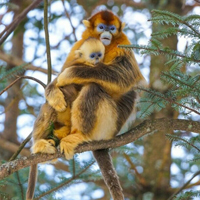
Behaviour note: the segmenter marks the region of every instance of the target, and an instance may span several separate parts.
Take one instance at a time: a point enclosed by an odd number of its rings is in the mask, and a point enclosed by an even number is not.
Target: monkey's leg
[[[53,140],[48,140],[46,139],[49,133],[49,127],[51,122],[55,122],[56,120],[56,113],[53,108],[50,107],[48,103],[46,103],[41,107],[40,112],[34,124],[33,133],[34,144],[32,148],[32,152],[35,153],[41,152],[44,153],[48,153],[52,154],[56,152],[55,144]],[[37,165],[34,165],[30,166],[29,178],[27,191],[26,196],[26,200],[30,200],[33,198],[34,194],[35,186],[37,179]]]
[[[96,84],[91,84],[83,87],[78,97],[74,102],[72,108],[72,131],[70,135],[65,138],[61,140],[61,148],[65,153],[66,159],[69,155],[73,156],[75,147],[79,144],[85,141],[96,140],[110,139],[116,134],[118,117],[117,118],[118,110],[115,103],[109,96],[101,87]],[[116,172],[112,164],[111,158],[107,150],[101,150],[93,152],[98,163],[106,184],[109,189],[112,196],[114,200],[124,200],[123,195],[119,180]]]
[[[122,190],[117,173],[116,172],[112,163],[112,160],[107,149],[103,150],[98,150],[93,152],[93,154],[98,164],[102,174],[105,182],[112,196],[113,200],[123,200],[124,198]],[[116,133],[119,131],[130,115],[134,110],[136,98],[136,92],[132,90],[123,95],[117,102],[117,111],[118,115],[117,124],[117,129]]]
[[[46,139],[49,134],[50,130],[50,125],[56,121],[57,117],[57,115],[54,109],[47,103],[43,104],[40,110],[40,112],[34,124],[33,133],[34,144],[33,144],[32,148],[32,152],[35,153],[40,153],[38,152],[44,153],[48,153],[52,154],[56,152],[55,144],[54,144],[53,140],[48,140]]]
[[[109,150],[107,149],[101,149],[103,150],[99,150],[93,151],[93,154],[98,164],[105,182],[110,192],[113,199],[114,200],[123,200],[124,198],[122,190],[117,173],[114,168],[113,164],[112,163],[112,159],[109,153]]]
[[[115,104],[106,92],[98,85],[94,83],[92,83],[83,87],[75,101],[73,103],[71,113],[72,114],[71,119],[72,125],[71,130],[71,134],[61,140],[60,145],[61,151],[64,152],[67,159],[72,158],[74,153],[74,149],[78,146],[78,144],[82,143],[86,141],[96,140],[109,139],[113,137],[116,130],[117,112]]]

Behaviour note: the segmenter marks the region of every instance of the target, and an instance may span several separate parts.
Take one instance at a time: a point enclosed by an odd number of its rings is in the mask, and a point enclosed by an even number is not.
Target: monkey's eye
[[[109,26],[109,28],[110,32],[115,33],[116,31],[116,27],[113,25]]]
[[[103,24],[99,24],[97,27],[97,31],[99,32],[103,32],[105,28],[105,25]]]
[[[95,53],[91,53],[93,54],[90,54],[90,58],[94,58],[95,57]]]
[[[101,57],[102,55],[102,53],[98,53],[98,57]]]

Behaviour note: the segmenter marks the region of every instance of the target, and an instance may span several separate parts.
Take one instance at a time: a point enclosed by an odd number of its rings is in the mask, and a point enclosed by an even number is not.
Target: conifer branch
[[[198,88],[194,88],[195,83],[200,80],[198,78],[193,84],[193,86],[192,86],[189,84],[183,81],[183,80],[176,77],[172,76],[168,73],[164,72],[162,72],[161,77],[164,76],[165,76],[176,81],[180,83],[180,85],[186,86],[190,88],[192,89],[190,90],[195,90],[193,89],[198,90],[199,94],[200,93],[200,89]],[[175,73],[174,75],[176,75]]]
[[[85,143],[78,146],[75,151],[77,153],[81,153],[87,151],[93,151],[99,149],[116,148],[120,146],[122,146],[135,141],[139,138],[150,133],[151,133],[156,130],[169,132],[171,130],[181,130],[189,132],[193,132],[200,133],[200,122],[196,121],[192,121],[179,119],[169,119],[161,118],[163,119],[150,120],[146,120],[131,130],[110,140],[104,141],[94,141],[89,143]],[[55,153],[57,154],[39,154],[31,155],[28,157],[22,157],[13,161],[4,164],[0,166],[0,179],[2,179],[21,169],[29,166],[35,164],[48,161],[48,160],[52,160],[61,157],[65,157],[59,152]]]
[[[171,104],[175,104],[179,106],[187,109],[199,115],[200,115],[200,112],[197,111],[189,107],[179,103],[171,99],[170,99],[158,94],[157,92],[154,92],[150,90],[143,88],[138,87],[138,89],[154,95],[164,100],[169,102]]]
[[[188,23],[178,15],[174,13],[158,10],[153,10],[151,11],[153,15],[158,14],[163,16],[167,16],[175,19],[175,23],[177,24],[177,22],[178,22],[187,26],[188,27],[200,37],[200,33],[195,29]],[[153,18],[148,21],[154,21],[154,16]],[[165,21],[166,19],[166,23],[168,22],[166,18]]]
[[[172,195],[170,196],[171,197],[166,200],[171,200],[185,188],[186,188],[189,183],[197,176],[200,175],[200,171],[197,171],[185,184]]]
[[[132,45],[118,45],[119,49],[120,48],[130,49],[128,48],[135,49],[144,50],[154,52],[158,52],[160,54],[164,54],[174,56],[180,57],[185,59],[189,61],[194,61],[192,62],[200,63],[200,62],[199,58],[198,60],[184,55],[180,53],[175,52],[171,50],[170,52],[169,49],[162,49],[158,48],[160,49],[156,48],[158,49],[152,47],[146,46],[142,46],[141,44],[141,46],[130,44]]]
[[[38,200],[45,196],[54,192],[69,184],[71,182],[78,178],[80,178],[78,177],[87,171],[87,169],[88,169],[96,162],[94,161],[92,162],[88,165],[81,171],[77,174],[72,176],[72,178],[68,179],[70,180],[65,181],[56,187],[46,192],[35,198],[34,199],[34,200]]]
[[[200,149],[198,148],[194,145],[183,138],[173,135],[169,134],[166,134],[167,138],[173,141],[176,141],[174,140],[179,141],[180,140],[187,144],[195,149],[199,152],[200,152]]]

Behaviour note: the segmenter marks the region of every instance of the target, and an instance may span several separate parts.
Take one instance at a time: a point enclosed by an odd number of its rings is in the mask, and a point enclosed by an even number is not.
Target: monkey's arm
[[[51,106],[57,111],[61,112],[65,110],[67,105],[66,101],[65,100],[64,95],[60,89],[56,86],[57,80],[57,78],[55,78],[54,81],[49,84],[48,85],[45,90],[45,95],[46,99]]]
[[[93,82],[98,84],[102,86],[108,93],[116,94],[120,94],[128,91],[138,80],[138,78],[143,77],[140,73],[139,75],[139,70],[134,70],[139,66],[133,66],[132,59],[126,56],[122,56],[117,58],[116,59],[113,63],[113,64],[106,65],[102,63],[97,64],[97,66],[93,67],[89,67],[85,65],[77,65],[67,68],[58,76],[56,85],[59,87],[73,83],[78,84],[85,84]]]

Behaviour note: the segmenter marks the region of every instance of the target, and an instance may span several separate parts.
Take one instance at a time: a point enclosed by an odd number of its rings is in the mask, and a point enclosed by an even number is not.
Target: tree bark
[[[17,138],[17,119],[19,115],[19,110],[18,105],[22,95],[20,88],[21,84],[21,81],[19,81],[11,87],[7,92],[7,97],[5,101],[5,110],[9,105],[9,109],[6,111],[5,115],[4,130],[2,134],[1,135],[2,138],[13,143],[18,143]],[[19,59],[22,59],[23,55],[23,46],[24,26],[24,22],[17,27],[11,40],[12,45],[11,54]],[[13,18],[15,19],[22,11],[26,6],[23,2],[24,1],[16,0],[13,3],[17,4],[19,9],[14,11],[14,15]],[[6,150],[0,148],[0,159],[8,160],[11,156],[13,152],[5,151]],[[7,63],[7,68],[8,70],[12,69],[16,65],[8,64]],[[15,77],[8,80],[8,85],[16,79],[16,77]]]
[[[170,188],[170,177],[171,155],[171,142],[165,138],[165,134],[171,134],[174,132],[170,129],[162,131],[158,131],[158,132],[154,134],[144,138],[144,153],[143,157],[144,161],[143,167],[144,171],[143,172],[143,176],[148,184],[153,195],[153,200],[161,200],[166,199],[171,195],[167,192],[167,188]],[[167,59],[163,56],[151,56],[150,75],[150,87],[164,93],[168,90],[170,86],[160,81],[160,74],[164,71],[168,71],[169,67],[165,65]],[[177,14],[181,14],[182,1],[180,0],[176,1],[172,1],[168,0],[164,6],[159,3],[162,1],[155,0],[151,0],[151,6],[154,6],[155,9],[161,9],[166,10],[177,13]],[[178,113],[172,108],[169,105],[167,108],[162,110],[161,112],[155,113],[149,118],[154,119],[165,117],[174,119],[178,117]],[[177,39],[176,35],[171,37],[163,40],[162,42],[163,46],[167,46],[172,49],[177,50]],[[167,27],[167,25],[162,25],[153,24],[152,33],[158,31]]]
[[[81,153],[87,151],[92,151],[100,149],[104,149],[113,148],[119,147],[129,143],[135,141],[145,135],[156,131],[175,130],[184,130],[184,131],[200,133],[200,122],[196,121],[183,120],[179,119],[166,119],[162,119],[150,120],[146,120],[131,130],[110,140],[104,141],[94,141],[89,143],[85,143],[80,145],[76,148],[75,153]],[[35,164],[43,162],[50,160],[52,160],[59,157],[65,157],[59,152],[55,154],[40,154],[32,155],[28,157],[23,157],[13,161],[4,164],[0,166],[0,180],[21,169],[29,166]]]

